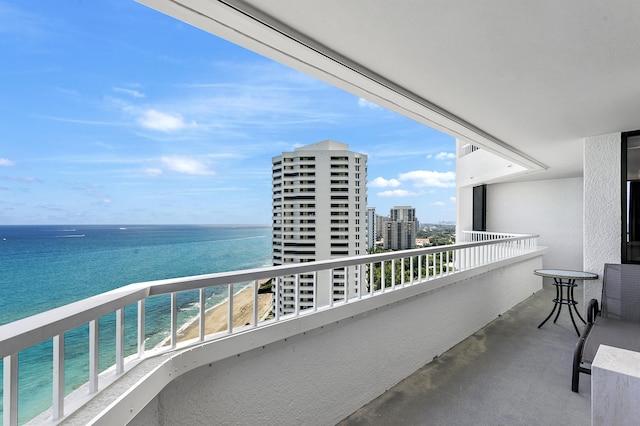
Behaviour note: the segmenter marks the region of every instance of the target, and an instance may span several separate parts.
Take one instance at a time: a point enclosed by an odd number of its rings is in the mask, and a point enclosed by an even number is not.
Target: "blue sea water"
[[[0,325],[132,283],[146,281],[259,267],[271,264],[271,228],[266,226],[139,225],[79,226],[0,226]],[[19,359],[19,415],[21,423],[51,406],[52,372],[52,344],[48,341],[22,352]],[[68,393],[88,380],[88,359],[86,355],[88,346],[88,326],[65,333],[65,386]],[[150,348],[162,341],[169,333],[168,313],[170,309],[168,297],[156,297],[147,302],[145,319],[146,347]],[[100,320],[100,366],[103,370],[114,363],[115,318],[113,314]],[[130,354],[136,351],[137,306],[130,306],[125,311],[125,353]],[[180,293],[178,300],[180,310],[179,321],[183,324],[198,313],[198,293]],[[214,306],[226,297],[226,289],[208,289],[207,306]]]

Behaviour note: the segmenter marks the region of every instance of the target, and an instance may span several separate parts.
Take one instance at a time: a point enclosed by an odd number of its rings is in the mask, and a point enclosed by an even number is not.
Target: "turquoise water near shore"
[[[137,225],[0,226],[0,325],[132,283],[146,281],[267,266],[271,264],[271,228],[267,226]],[[48,341],[20,353],[19,400],[19,416],[21,423],[51,406],[52,372],[52,343]],[[88,356],[77,357],[88,352],[88,326],[65,333],[65,385],[67,393],[88,381]],[[147,303],[145,321],[147,348],[155,346],[168,335],[169,324],[167,315],[170,309],[168,297],[151,298]],[[113,314],[100,319],[100,369],[113,365],[115,319]],[[178,294],[179,322],[184,324],[198,313],[198,295],[196,291]],[[125,353],[134,353],[137,318],[136,305],[125,308]],[[208,289],[206,306],[214,306],[226,297],[226,289]]]

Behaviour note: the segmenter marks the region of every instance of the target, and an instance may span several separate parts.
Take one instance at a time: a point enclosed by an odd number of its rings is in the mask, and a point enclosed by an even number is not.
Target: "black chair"
[[[572,377],[572,392],[578,392],[580,373],[591,374],[591,365],[598,349],[601,344],[640,352],[640,264],[605,264],[602,294],[600,306],[595,298],[590,301],[587,308],[587,323],[576,345],[574,353]]]

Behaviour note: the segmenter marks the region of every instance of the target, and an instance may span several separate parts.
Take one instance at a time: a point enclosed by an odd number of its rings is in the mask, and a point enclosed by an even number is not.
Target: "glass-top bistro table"
[[[539,269],[534,271],[534,274],[544,277],[549,277],[554,279],[554,285],[556,289],[556,298],[553,299],[554,305],[551,312],[537,328],[541,328],[551,317],[557,309],[557,313],[554,319],[555,324],[560,314],[563,305],[567,305],[571,319],[578,336],[581,336],[573,315],[573,310],[583,323],[587,323],[580,314],[576,307],[577,302],[574,298],[574,288],[578,285],[574,283],[577,280],[594,280],[598,278],[598,275],[593,273],[580,271],[556,269]]]

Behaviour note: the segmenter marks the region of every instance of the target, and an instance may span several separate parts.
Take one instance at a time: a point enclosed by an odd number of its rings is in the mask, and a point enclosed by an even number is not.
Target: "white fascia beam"
[[[470,142],[525,168],[529,172],[544,170],[548,167],[469,123],[366,69],[297,32],[271,17],[240,0],[136,0],[141,3],[189,24],[333,85],[456,138]]]

